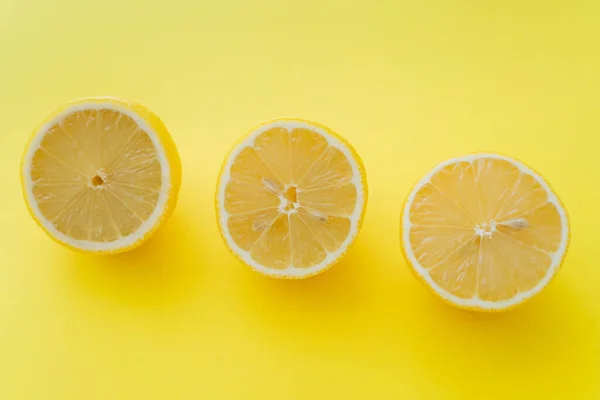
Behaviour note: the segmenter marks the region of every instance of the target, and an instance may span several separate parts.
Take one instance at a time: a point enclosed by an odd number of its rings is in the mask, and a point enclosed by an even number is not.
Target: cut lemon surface
[[[181,178],[181,166],[178,154],[170,135],[159,118],[141,105],[108,98],[89,98],[70,103],[50,116],[34,133],[25,151],[22,161],[22,184],[25,200],[34,219],[53,239],[74,249],[93,252],[118,252],[130,249],[144,242],[171,214],[176,204]]]
[[[292,119],[280,119],[265,123],[252,131],[232,150],[225,160],[218,182],[216,194],[217,217],[220,230],[228,249],[243,262],[262,274],[282,278],[301,278],[317,274],[331,266],[342,257],[356,238],[362,222],[367,199],[367,187],[364,167],[358,155],[346,141],[326,127],[307,121]]]
[[[441,298],[458,307],[479,310],[504,310],[518,305],[541,291],[555,275],[565,256],[569,238],[569,226],[566,212],[558,198],[541,176],[520,162],[507,157],[493,154],[476,154],[449,160],[437,166],[417,184],[409,196],[402,214],[402,246],[407,260],[415,275]]]

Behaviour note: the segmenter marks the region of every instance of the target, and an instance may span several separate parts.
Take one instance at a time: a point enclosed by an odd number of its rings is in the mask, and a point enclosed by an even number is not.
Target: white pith
[[[86,251],[99,252],[114,251],[131,246],[140,240],[157,224],[165,210],[171,187],[171,176],[170,166],[164,149],[157,134],[144,119],[132,110],[117,103],[108,101],[100,103],[93,102],[73,105],[65,109],[41,127],[35,134],[24,157],[23,168],[24,184],[27,200],[35,217],[39,222],[55,239],[72,247]],[[157,152],[157,157],[161,167],[161,187],[156,206],[148,219],[141,224],[137,231],[113,241],[102,242],[74,239],[57,230],[54,226],[41,212],[33,194],[34,183],[31,178],[31,167],[34,154],[38,150],[43,139],[48,130],[66,117],[76,112],[88,110],[101,110],[103,109],[116,111],[131,118],[150,138]]]
[[[232,150],[227,159],[219,182],[217,195],[220,227],[229,248],[233,250],[247,265],[264,274],[276,277],[303,277],[313,275],[325,269],[339,258],[354,241],[358,233],[360,221],[365,203],[365,187],[359,166],[349,148],[325,129],[307,122],[299,121],[276,120],[261,126],[250,134]],[[356,205],[352,214],[348,218],[351,223],[348,235],[338,250],[334,252],[327,252],[326,258],[319,264],[305,268],[297,268],[292,265],[284,269],[275,269],[266,267],[257,262],[251,257],[250,252],[242,249],[236,244],[229,232],[227,222],[230,214],[225,210],[225,193],[227,184],[231,177],[230,169],[233,163],[242,150],[253,145],[256,138],[274,127],[284,128],[290,131],[297,128],[309,130],[319,134],[325,138],[330,146],[340,150],[347,158],[352,168],[352,176],[351,183],[355,185],[357,192]],[[294,213],[296,209],[284,210],[285,199],[281,197],[280,213]]]
[[[569,233],[569,227],[567,215],[556,195],[542,177],[525,165],[512,158],[496,154],[473,154],[465,156],[449,159],[433,168],[426,176],[419,181],[408,197],[402,216],[402,242],[407,258],[414,268],[415,272],[440,296],[461,307],[489,310],[502,310],[523,302],[541,291],[548,283],[556,273],[564,257],[568,243]],[[410,241],[410,210],[416,195],[425,184],[429,183],[432,177],[449,165],[462,162],[472,162],[484,158],[489,158],[507,161],[517,167],[521,173],[530,175],[540,184],[547,194],[549,203],[553,204],[559,213],[561,224],[561,239],[557,250],[551,257],[551,264],[545,276],[530,290],[519,293],[510,299],[499,301],[487,301],[474,297],[467,300],[456,296],[440,287],[430,276],[427,270],[420,265],[414,254]],[[496,230],[495,221],[488,230],[477,226],[474,233],[481,236],[491,234]]]

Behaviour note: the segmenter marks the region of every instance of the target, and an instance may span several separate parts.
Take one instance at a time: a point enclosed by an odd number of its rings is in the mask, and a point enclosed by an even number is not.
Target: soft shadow
[[[511,382],[508,386],[503,387],[497,395],[511,396],[519,387],[538,392],[542,396],[561,393],[570,398],[581,398],[594,380],[590,373],[597,370],[599,361],[594,350],[600,345],[595,321],[582,299],[559,277],[544,292],[519,308],[504,313],[486,314],[458,310],[443,303],[431,295],[419,309],[427,314],[427,319],[421,318],[420,325],[411,327],[396,325],[397,335],[412,342],[413,360],[418,360],[419,373],[428,375],[436,384],[446,388],[449,397],[464,396],[468,379],[478,379],[477,387],[498,387],[497,382]]]
[[[237,274],[235,284],[243,308],[248,311],[244,313],[245,317],[254,319],[259,318],[264,329],[273,330],[285,335],[319,336],[325,332],[334,333],[345,329],[353,321],[352,316],[361,305],[364,294],[360,283],[372,267],[368,255],[370,251],[368,244],[359,238],[343,259],[327,271],[316,276],[301,280],[284,280],[267,278],[246,269]],[[257,320],[248,322],[255,324]]]
[[[77,253],[66,253],[65,262],[69,267],[67,271],[73,279],[70,284],[78,285],[90,295],[105,301],[115,302],[120,305],[134,307],[159,307],[186,300],[192,291],[197,291],[202,272],[202,256],[198,244],[202,239],[203,233],[198,231],[198,225],[190,224],[185,215],[185,210],[179,209],[146,243],[131,251],[114,255],[93,255]]]

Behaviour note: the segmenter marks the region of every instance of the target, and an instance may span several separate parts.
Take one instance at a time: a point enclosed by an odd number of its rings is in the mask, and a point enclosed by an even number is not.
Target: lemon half
[[[141,244],[170,216],[176,205],[181,179],[181,163],[175,146],[168,131],[158,117],[142,105],[109,98],[87,98],[70,103],[49,116],[34,133],[24,152],[21,171],[23,193],[30,212],[37,223],[55,240],[71,248],[84,251],[110,253],[125,251]]]
[[[556,274],[565,256],[569,240],[569,226],[567,214],[558,197],[542,177],[524,164],[511,158],[495,154],[475,154],[448,160],[438,165],[418,183],[409,196],[403,211],[401,239],[405,256],[414,274],[442,299],[458,307],[483,311],[501,311],[517,306],[540,292]]]
[[[219,229],[228,249],[243,262],[264,275],[280,278],[303,278],[322,272],[337,262],[356,239],[362,223],[367,199],[367,186],[365,170],[359,156],[349,143],[329,129],[313,122],[295,119],[277,119],[263,124],[253,130],[236,145],[225,159],[218,181],[215,199]]]

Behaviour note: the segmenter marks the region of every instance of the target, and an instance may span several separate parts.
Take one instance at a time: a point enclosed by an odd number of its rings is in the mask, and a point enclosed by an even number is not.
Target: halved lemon
[[[541,176],[517,160],[496,154],[475,154],[448,160],[437,166],[419,182],[408,197],[402,216],[402,246],[408,263],[415,275],[437,295],[453,305],[463,308],[486,311],[504,310],[522,303],[541,291],[556,274],[565,256],[569,239],[569,226],[566,212],[559,199]]]
[[[49,116],[34,133],[24,152],[21,174],[24,197],[31,214],[38,224],[55,240],[71,248],[84,251],[111,253],[124,251],[135,247],[144,242],[171,214],[176,204],[181,180],[181,165],[177,151],[169,133],[159,118],[142,105],[109,98],[87,98],[70,103]]]
[[[215,201],[220,232],[229,250],[243,262],[264,275],[281,278],[304,278],[324,271],[341,258],[355,240],[362,223],[367,199],[367,185],[364,167],[358,155],[349,143],[329,129],[316,123],[295,119],[278,119],[263,124],[250,132],[226,157],[218,181]]]

